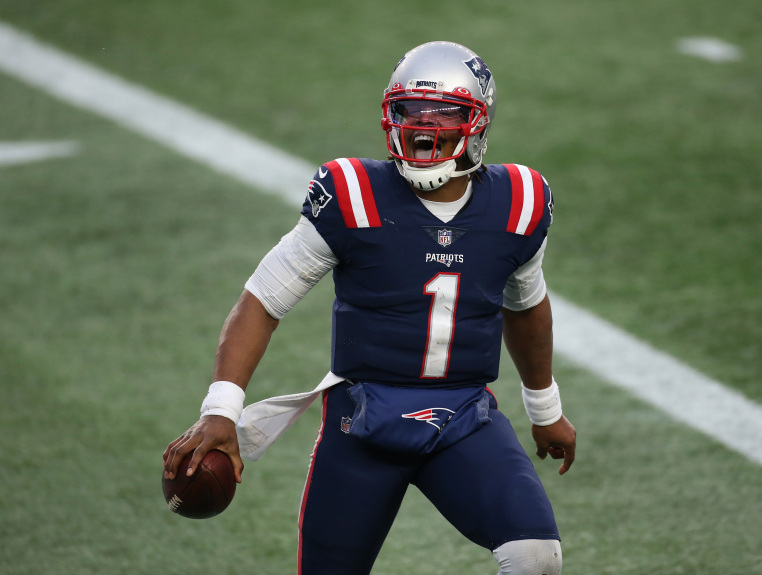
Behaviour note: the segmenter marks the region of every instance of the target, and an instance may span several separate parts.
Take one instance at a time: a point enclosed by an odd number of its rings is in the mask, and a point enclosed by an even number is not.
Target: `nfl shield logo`
[[[352,417],[342,417],[341,422],[341,431],[346,434],[349,434],[350,429],[352,421]]]
[[[442,229],[438,231],[438,242],[441,246],[445,247],[449,246],[452,242],[452,232],[446,229]]]

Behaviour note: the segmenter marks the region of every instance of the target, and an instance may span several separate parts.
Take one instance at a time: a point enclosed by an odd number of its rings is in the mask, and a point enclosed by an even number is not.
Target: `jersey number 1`
[[[459,290],[460,273],[439,273],[424,285],[424,294],[433,296],[430,309],[427,342],[421,377],[426,378],[445,378],[447,373],[454,329],[454,320]]]

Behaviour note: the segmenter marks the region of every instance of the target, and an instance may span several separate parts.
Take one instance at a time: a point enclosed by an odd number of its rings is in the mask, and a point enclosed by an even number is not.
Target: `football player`
[[[215,361],[214,378],[197,423],[169,445],[164,455],[166,477],[174,477],[180,460],[194,449],[189,474],[209,449],[218,448],[231,456],[239,482],[242,466],[235,424],[241,419],[244,391],[280,320],[330,270],[335,284],[330,386],[322,392],[323,414],[302,499],[299,521],[298,567],[301,575],[359,575],[369,573],[409,486],[414,484],[465,537],[492,552],[502,573],[545,575],[561,573],[560,539],[551,505],[530,461],[487,385],[497,378],[502,339],[522,380],[522,395],[539,456],[564,460],[558,472],[567,473],[575,458],[576,432],[562,412],[559,391],[552,372],[552,316],[541,266],[554,207],[550,187],[539,173],[521,164],[482,164],[497,101],[495,82],[487,65],[473,51],[452,42],[431,42],[412,49],[398,62],[383,96],[382,119],[390,158],[386,161],[341,158],[321,165],[310,184],[299,222],[261,262],[223,326]]]

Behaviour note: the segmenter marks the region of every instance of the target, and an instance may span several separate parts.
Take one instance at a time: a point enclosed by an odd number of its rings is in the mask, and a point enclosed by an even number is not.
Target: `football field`
[[[342,156],[383,158],[386,150],[379,126],[381,93],[396,62],[407,49],[426,40],[449,39],[466,44],[482,55],[496,76],[499,103],[486,161],[524,163],[542,171],[555,192],[556,215],[544,269],[560,308],[594,313],[583,339],[578,324],[556,326],[561,339],[586,342],[583,350],[561,345],[554,364],[567,414],[579,431],[578,459],[569,475],[557,477],[557,462],[535,462],[557,512],[564,545],[564,573],[762,573],[762,467],[759,452],[762,361],[761,242],[762,68],[762,8],[752,1],[736,2],[730,11],[720,2],[528,3],[473,2],[466,8],[337,2],[328,7],[306,3],[137,1],[92,3],[79,0],[0,2],[0,50],[0,96],[1,386],[0,564],[2,573],[202,573],[210,571],[274,574],[295,572],[297,509],[320,413],[314,408],[258,463],[248,465],[235,500],[223,516],[197,523],[168,513],[159,487],[161,452],[195,419],[209,380],[219,328],[257,262],[297,220],[298,186],[320,163]],[[331,280],[325,279],[283,322],[250,387],[247,400],[311,389],[329,367]],[[463,539],[412,489],[373,573],[495,573],[492,556]],[[68,98],[43,84],[69,71],[62,62],[22,63],[5,40],[18,33],[125,84],[114,93],[76,79]],[[531,442],[514,371],[506,355],[500,378],[492,387],[528,449]],[[142,91],[168,105],[152,116],[123,95]],[[630,335],[615,345],[597,347],[603,324]],[[721,384],[720,395],[706,396],[704,382]],[[667,354],[671,371],[650,351]]]

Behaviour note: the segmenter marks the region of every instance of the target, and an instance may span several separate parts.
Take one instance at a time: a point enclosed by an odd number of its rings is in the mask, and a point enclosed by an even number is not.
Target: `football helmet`
[[[452,42],[430,42],[412,49],[399,61],[384,92],[381,124],[387,135],[387,146],[401,173],[411,185],[422,190],[431,190],[439,188],[452,178],[468,174],[480,168],[487,145],[487,135],[496,110],[496,88],[491,72],[481,58],[468,48]],[[465,155],[471,166],[456,172],[457,160]]]

